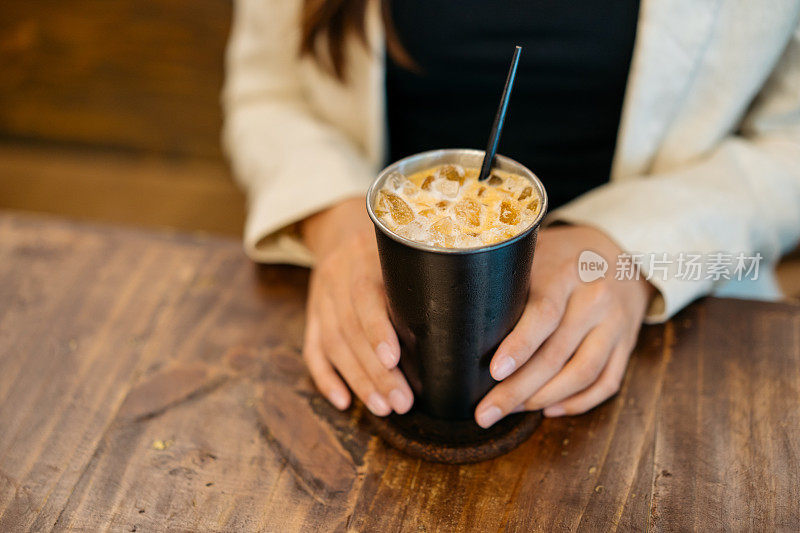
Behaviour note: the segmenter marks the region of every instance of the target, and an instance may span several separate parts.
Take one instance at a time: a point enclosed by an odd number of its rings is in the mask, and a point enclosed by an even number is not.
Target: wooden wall
[[[0,80],[0,136],[139,149],[167,153],[219,156],[220,107],[218,103],[223,71],[223,52],[229,29],[231,5],[228,0],[5,0],[0,21],[0,62],[3,66]]]
[[[233,185],[220,150],[221,110],[219,100],[223,79],[224,49],[230,27],[231,0],[3,0],[0,19],[0,207],[52,211],[122,222],[167,225],[188,229],[239,232],[243,215],[243,199]],[[202,211],[190,214],[192,204],[212,205],[216,194],[225,212],[209,225]],[[102,180],[108,180],[104,195],[69,206],[69,190],[90,194]],[[154,182],[159,182],[156,206],[145,201]],[[90,182],[80,181],[81,170],[75,161],[85,161]],[[204,186],[186,188],[195,172]],[[167,212],[173,203],[181,204],[178,214]],[[139,160],[145,160],[150,166],[143,170]],[[136,217],[135,213],[149,211],[148,216]],[[38,163],[48,162],[46,170]]]

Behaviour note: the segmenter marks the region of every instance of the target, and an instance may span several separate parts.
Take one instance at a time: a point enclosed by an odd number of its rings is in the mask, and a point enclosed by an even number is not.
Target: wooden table
[[[800,516],[800,306],[708,299],[692,306],[666,325],[645,328],[619,395],[585,416],[545,421],[530,440],[506,456],[481,464],[453,466],[411,460],[373,437],[360,407],[340,414],[315,393],[300,358],[307,270],[289,267],[257,268],[243,256],[239,243],[206,237],[111,228],[10,213],[0,214],[0,531],[34,530],[123,531],[361,530],[380,531],[493,530],[532,531],[589,530],[799,530]]]

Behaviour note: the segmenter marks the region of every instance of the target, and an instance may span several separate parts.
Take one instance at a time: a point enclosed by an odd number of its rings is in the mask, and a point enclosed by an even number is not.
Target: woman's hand
[[[647,306],[654,289],[646,280],[615,280],[613,265],[621,251],[604,233],[586,226],[560,226],[540,231],[535,254],[528,303],[517,325],[499,346],[490,364],[491,375],[501,382],[492,389],[476,408],[476,421],[486,428],[511,412],[544,409],[544,414],[551,417],[583,413],[615,394],[619,388]],[[583,250],[592,250],[606,259],[612,267],[604,277],[587,284],[578,278],[578,257]]]
[[[304,220],[301,229],[304,240],[318,259],[310,279],[303,356],[316,386],[333,405],[342,410],[348,407],[351,398],[342,377],[370,411],[379,416],[386,416],[393,410],[399,413],[406,413],[414,403],[412,391],[397,366],[400,356],[399,342],[388,315],[374,231],[367,215],[363,198],[353,198]]]

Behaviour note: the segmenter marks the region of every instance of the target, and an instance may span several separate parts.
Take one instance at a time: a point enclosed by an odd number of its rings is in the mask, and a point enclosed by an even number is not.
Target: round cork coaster
[[[379,436],[390,445],[408,454],[428,461],[453,464],[472,463],[492,459],[510,451],[528,439],[539,425],[542,418],[541,412],[529,412],[510,415],[504,418],[488,429],[483,429],[472,420],[450,421],[431,417],[413,408],[409,413],[402,415],[393,414],[387,417],[379,417],[369,414],[372,423]]]

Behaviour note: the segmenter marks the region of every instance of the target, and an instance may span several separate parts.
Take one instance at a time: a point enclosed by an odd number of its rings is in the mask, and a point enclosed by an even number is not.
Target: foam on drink
[[[399,173],[390,175],[377,195],[373,207],[374,214],[393,232],[407,239],[430,245],[448,248],[466,248],[490,245],[512,238],[527,229],[536,219],[541,207],[541,200],[531,181],[519,175],[494,169],[489,178],[481,182],[477,181],[479,169],[462,167],[458,165],[442,165],[418,172],[407,177]]]

